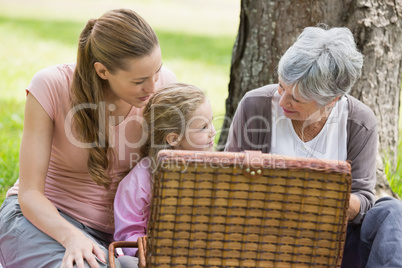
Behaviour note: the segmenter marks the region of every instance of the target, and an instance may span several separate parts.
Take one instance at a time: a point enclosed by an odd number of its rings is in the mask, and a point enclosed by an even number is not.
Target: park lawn
[[[385,168],[385,172],[387,176],[390,186],[396,194],[400,197],[402,197],[402,129],[400,128],[399,144],[398,149],[398,158],[396,166],[393,170],[389,163],[386,163]]]
[[[22,133],[23,123],[23,104],[24,103],[12,100],[0,100],[0,116],[1,120],[0,125],[0,197],[0,204],[2,203],[7,190],[15,181],[18,177],[19,171],[19,150]]]

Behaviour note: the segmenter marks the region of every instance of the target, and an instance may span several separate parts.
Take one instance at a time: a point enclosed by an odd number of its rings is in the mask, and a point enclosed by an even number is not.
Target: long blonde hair
[[[202,90],[192,85],[181,83],[176,83],[174,84],[170,84],[159,89],[150,99],[143,111],[143,115],[146,126],[147,142],[141,147],[141,152],[142,156],[147,156],[151,158],[151,167],[153,171],[156,166],[156,160],[158,152],[163,149],[173,149],[171,145],[167,142],[166,138],[169,133],[175,133],[180,135],[184,135],[185,129],[187,124],[200,105],[206,101],[206,96]]]
[[[88,21],[80,36],[79,41],[76,67],[74,73],[71,91],[73,108],[85,104],[97,104],[96,109],[78,109],[74,115],[74,125],[81,141],[96,144],[89,149],[89,156],[87,164],[88,171],[94,181],[99,185],[109,188],[112,180],[110,172],[113,166],[114,158],[114,151],[109,144],[109,124],[106,117],[106,125],[104,131],[101,131],[99,125],[101,121],[100,116],[105,114],[104,104],[107,86],[107,82],[99,77],[94,67],[94,62],[101,62],[112,75],[119,70],[128,70],[127,62],[131,59],[139,58],[150,55],[154,49],[159,43],[156,35],[148,23],[132,10],[124,9],[110,10],[97,20],[93,19]]]

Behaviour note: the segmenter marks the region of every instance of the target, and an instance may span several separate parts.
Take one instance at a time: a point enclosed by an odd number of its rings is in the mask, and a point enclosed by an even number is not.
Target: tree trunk
[[[219,149],[222,149],[226,141],[229,127],[238,103],[246,92],[264,85],[277,82],[276,68],[281,56],[294,42],[303,29],[308,26],[315,26],[319,23],[324,23],[331,27],[348,27],[353,33],[358,46],[365,58],[361,78],[353,88],[351,94],[369,106],[376,114],[379,125],[379,154],[376,191],[377,196],[388,195],[396,196],[390,189],[384,173],[382,157],[386,157],[390,160],[392,167],[396,167],[398,135],[399,99],[402,64],[402,0],[302,0],[298,1],[284,0],[242,0],[238,35],[233,49],[229,88],[229,95],[226,101],[226,115],[219,142]]]

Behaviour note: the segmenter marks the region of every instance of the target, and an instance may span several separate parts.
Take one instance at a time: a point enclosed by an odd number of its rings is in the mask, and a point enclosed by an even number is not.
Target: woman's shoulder
[[[365,104],[351,95],[347,95],[348,103],[348,111],[349,109],[348,119],[351,123],[370,129],[377,125],[377,120],[375,115],[373,111]]]
[[[274,94],[278,88],[278,84],[270,84],[272,85],[267,85],[247,92],[242,99],[239,105],[242,109],[246,109],[251,114],[268,112],[272,109],[269,108],[272,103],[272,98]],[[265,107],[265,109],[261,109],[261,107]]]
[[[63,93],[68,93],[68,89],[71,87],[75,65],[76,64],[60,64],[45,68],[37,72],[34,76],[30,84],[27,89],[29,92],[36,91],[45,91]]]
[[[163,86],[171,83],[175,83],[177,80],[176,76],[175,75],[171,70],[164,66],[163,65],[160,72],[159,83],[160,81],[160,86]]]
[[[72,64],[60,64],[51,66],[43,69],[39,71],[35,74],[33,78],[33,82],[38,82],[42,81],[47,83],[51,82],[56,83],[54,82],[70,81],[72,78],[74,71],[75,67],[75,63],[70,63]]]
[[[245,94],[244,98],[272,98],[274,94],[277,90],[278,88],[278,84],[269,84],[249,91]]]
[[[60,108],[69,104],[70,94],[70,90],[72,82],[75,64],[61,64],[45,68],[36,73],[28,87],[27,86],[26,91],[34,96],[52,119],[54,120]]]

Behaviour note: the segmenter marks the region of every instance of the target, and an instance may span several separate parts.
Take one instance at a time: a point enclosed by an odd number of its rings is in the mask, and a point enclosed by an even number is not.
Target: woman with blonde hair
[[[147,226],[150,210],[152,191],[152,174],[157,165],[157,153],[163,149],[171,149],[205,151],[213,150],[214,140],[216,132],[212,123],[212,112],[211,105],[201,90],[191,85],[183,84],[173,84],[161,89],[153,95],[144,110],[147,141],[142,148],[142,153],[144,157],[120,183],[116,195],[114,204],[115,222],[115,240],[124,241],[137,241],[137,237],[144,237],[147,233]],[[137,250],[132,248],[122,249],[126,255],[135,256]]]
[[[27,89],[25,117],[20,153],[20,178],[9,191],[0,211],[0,263],[5,267],[107,267],[107,247],[113,238],[114,228],[112,202],[118,183],[137,161],[142,141],[141,111],[157,88],[176,81],[174,74],[162,66],[161,53],[157,36],[147,22],[133,11],[125,9],[110,10],[99,18],[88,21],[80,36],[76,64],[63,64],[46,68],[35,75]]]

